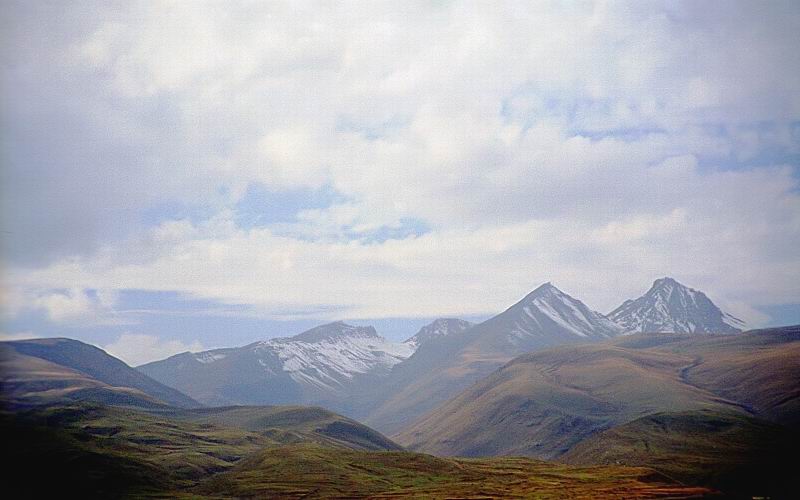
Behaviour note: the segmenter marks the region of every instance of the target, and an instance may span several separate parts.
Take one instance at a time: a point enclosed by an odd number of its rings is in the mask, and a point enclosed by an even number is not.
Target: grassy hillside
[[[202,405],[187,396],[150,378],[96,347],[71,339],[55,338],[5,342],[0,342],[0,364],[3,395],[7,400],[11,397],[38,402],[57,401],[65,399],[86,400],[115,404],[129,404],[135,406],[149,407],[170,405],[181,407],[197,407]]]
[[[258,433],[280,443],[315,443],[326,447],[371,450],[398,450],[402,448],[381,434],[353,420],[324,409],[316,407],[288,406],[244,407],[222,407],[172,411],[163,414],[177,420],[235,428]]]
[[[744,497],[787,498],[796,485],[793,478],[795,463],[790,458],[800,443],[797,432],[782,426],[737,414],[704,411],[700,412],[661,413],[644,417],[597,434],[580,443],[560,458],[564,463],[630,465],[651,467],[686,484],[705,484],[724,491]]]
[[[167,407],[165,403],[137,389],[126,387],[115,387],[95,379],[82,372],[39,358],[23,355],[11,350],[4,349],[0,353],[0,384],[2,388],[2,398],[7,404],[20,403],[43,404],[66,400],[79,401],[91,401],[144,408]]]
[[[676,353],[692,357],[693,362],[681,374],[684,382],[712,392],[724,398],[739,402],[748,412],[766,419],[790,425],[800,424],[800,365],[800,325],[788,327],[749,331],[735,336],[716,336],[687,338],[683,336],[667,335],[654,339],[659,344],[649,348],[665,352]],[[623,338],[616,341],[618,346],[642,348],[636,345],[643,341],[637,338]]]
[[[404,497],[427,498],[677,498],[698,497],[708,493],[706,489],[682,487],[649,469],[625,467],[574,467],[519,458],[501,458],[477,460],[439,458],[408,452],[344,452],[312,446],[302,445],[265,450],[247,458],[231,470],[212,477],[191,491],[201,494],[240,497],[283,498],[395,498]]]
[[[420,420],[408,430],[397,435],[396,440],[412,449],[443,455],[459,456],[524,455],[546,458],[556,457],[593,433],[651,413],[670,409],[737,408],[706,391],[680,382],[680,370],[692,362],[691,357],[655,352],[626,350],[613,345],[604,344],[559,348],[520,357],[469,388]]]
[[[520,356],[486,378],[476,383],[396,436],[398,442],[413,449],[443,455],[481,456],[519,454],[543,458],[557,457],[594,433],[658,412],[712,410],[753,415],[780,422],[796,422],[797,393],[800,376],[800,330],[789,328],[748,333],[738,336],[637,335],[598,344],[562,347]]]
[[[6,447],[14,452],[14,460],[5,479],[4,490],[16,498],[76,496],[83,498],[161,497],[212,498],[249,497],[272,498],[368,498],[410,497],[425,498],[518,497],[561,498],[566,494],[579,498],[684,498],[707,494],[709,490],[683,487],[649,469],[628,467],[588,467],[553,464],[524,459],[453,460],[400,451],[371,451],[344,447],[339,435],[334,440],[316,439],[312,436],[321,423],[332,421],[330,413],[323,410],[234,408],[182,413],[180,417],[150,414],[126,409],[81,404],[32,409],[15,413],[0,412],[0,430]],[[287,434],[291,434],[299,441],[286,445]],[[228,427],[209,422],[227,422]]]

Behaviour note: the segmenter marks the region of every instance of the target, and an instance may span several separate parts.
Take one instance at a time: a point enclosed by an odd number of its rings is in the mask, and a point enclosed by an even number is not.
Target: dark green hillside
[[[199,423],[235,428],[258,433],[278,442],[285,443],[315,443],[329,447],[370,450],[399,450],[401,447],[374,430],[355,421],[319,407],[285,406],[269,406],[263,407],[243,406],[241,407],[221,407],[174,411],[164,414],[176,419]]]
[[[800,444],[798,433],[785,427],[737,414],[705,412],[662,413],[647,416],[602,432],[580,443],[560,458],[564,463],[579,464],[606,464],[644,466],[651,467],[686,484],[702,484],[745,497],[761,497],[784,498],[795,487],[794,474],[795,461],[791,459]]]

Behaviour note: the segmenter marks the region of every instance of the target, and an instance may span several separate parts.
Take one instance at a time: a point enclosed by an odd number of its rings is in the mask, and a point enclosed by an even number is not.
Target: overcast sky
[[[241,344],[339,319],[375,325],[392,339],[410,336],[423,321],[443,315],[481,318],[500,311],[546,280],[604,314],[666,274],[705,292],[720,306],[754,326],[800,322],[800,2],[581,2],[57,2],[0,1],[0,123],[3,310],[2,334],[8,339],[29,335],[67,335],[99,344],[134,364],[188,349]]]

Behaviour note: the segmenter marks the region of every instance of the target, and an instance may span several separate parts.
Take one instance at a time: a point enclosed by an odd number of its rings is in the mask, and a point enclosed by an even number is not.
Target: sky
[[[409,338],[425,321],[444,316],[481,320],[504,309],[547,280],[603,314],[646,291],[655,279],[666,275],[707,293],[719,306],[755,327],[800,323],[800,50],[800,3],[795,1],[547,2],[158,2],[5,1],[0,3],[0,180],[2,337],[66,336],[92,342],[134,365],[177,353],[295,334],[333,319],[373,325],[390,339]]]

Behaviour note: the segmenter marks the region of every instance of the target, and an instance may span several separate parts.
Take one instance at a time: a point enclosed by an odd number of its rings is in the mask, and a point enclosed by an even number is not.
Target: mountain
[[[708,410],[749,416],[792,427],[800,421],[800,327],[758,330],[734,336],[725,335],[641,334],[616,338],[601,343],[557,347],[520,356],[443,404],[394,437],[397,442],[414,450],[443,455],[474,456],[497,455],[524,455],[542,458],[558,457],[583,440],[602,431],[657,412],[692,412]]]
[[[184,353],[138,367],[141,372],[184,391],[200,401],[210,405],[251,404],[317,404],[339,408],[362,381],[386,375],[392,367],[410,356],[414,350],[413,345],[391,342],[378,335],[373,327],[355,327],[339,321],[314,328],[293,337],[272,339],[237,348],[219,349],[197,353]]]
[[[684,333],[740,333],[744,326],[744,322],[722,311],[702,292],[686,287],[668,276],[655,281],[650,289],[642,296],[634,300],[628,300],[609,314],[609,318],[620,326],[625,333],[645,332]]]
[[[200,403],[172,388],[156,381],[96,347],[75,340],[63,338],[52,338],[5,342],[0,342],[0,372],[3,396],[19,402],[41,403],[63,399],[85,400],[144,407],[171,405],[179,407],[198,407]]]
[[[366,423],[384,432],[393,433],[405,426],[520,354],[555,345],[591,342],[607,339],[618,335],[621,331],[618,326],[599,313],[591,310],[581,302],[561,291],[550,283],[545,283],[503,312],[457,335],[448,335],[422,345],[410,358],[395,367],[383,387],[383,400],[363,418]]]
[[[427,325],[423,326],[415,335],[405,341],[404,343],[410,345],[416,350],[422,344],[434,339],[460,333],[474,326],[474,323],[460,319],[448,318],[440,318]]]
[[[614,323],[600,313],[590,310],[585,304],[563,292],[548,282],[538,287],[521,300],[502,313],[478,325],[470,330],[473,345],[499,353],[508,353],[512,355],[546,346],[606,339],[620,334],[620,328]]]

